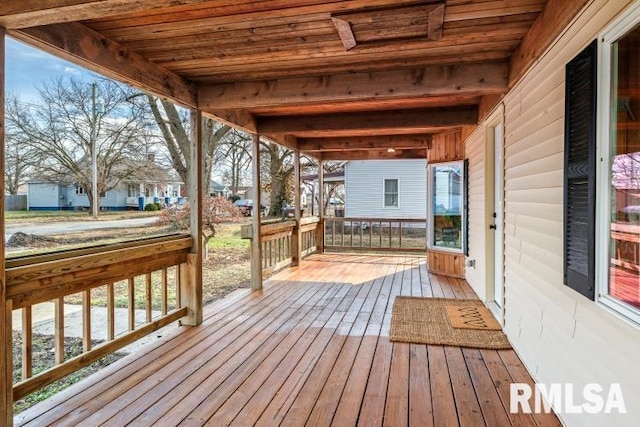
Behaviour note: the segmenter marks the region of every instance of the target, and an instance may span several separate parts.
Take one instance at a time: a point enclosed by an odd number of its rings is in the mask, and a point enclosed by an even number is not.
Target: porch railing
[[[319,221],[318,217],[306,217],[301,219],[298,227],[296,220],[288,220],[262,224],[260,236],[262,251],[261,259],[263,275],[267,275],[287,266],[291,265],[296,256],[296,246],[298,233],[300,233],[300,250],[302,258],[317,251],[317,232]],[[252,239],[252,224],[242,226],[242,237],[248,239]]]
[[[22,354],[22,371],[20,381],[13,385],[14,400],[18,400],[27,395],[94,362],[179,319],[187,314],[187,308],[181,305],[181,290],[192,239],[189,235],[175,235],[130,242],[6,260],[7,300],[8,311],[21,310]],[[34,374],[32,366],[33,352],[33,306],[43,303],[53,304],[53,324],[55,365],[45,371]],[[81,303],[82,334],[83,352],[79,355],[65,360],[65,303],[70,297]],[[106,310],[105,331],[100,331],[100,337],[92,335],[92,311]],[[92,291],[101,293],[104,303],[98,308],[92,303]],[[116,316],[117,311],[124,310],[120,306],[125,308],[126,315],[125,325],[116,325],[123,315]],[[104,342],[94,346],[93,340],[98,338]]]
[[[324,221],[324,246],[326,251],[361,251],[424,252],[426,248],[426,219],[406,219],[358,218],[326,217]]]

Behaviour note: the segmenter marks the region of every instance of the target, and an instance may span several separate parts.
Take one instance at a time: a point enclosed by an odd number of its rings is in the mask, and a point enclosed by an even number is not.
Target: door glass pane
[[[609,273],[610,271],[609,290],[610,295],[623,302],[636,307],[640,307],[640,131],[640,28],[636,27],[612,45],[612,77],[611,134],[612,141],[611,182],[611,235],[609,248],[610,256]]]
[[[433,245],[437,247],[442,247],[456,249],[462,249],[462,198],[463,194],[462,163],[438,166],[434,166],[432,170],[433,200]]]

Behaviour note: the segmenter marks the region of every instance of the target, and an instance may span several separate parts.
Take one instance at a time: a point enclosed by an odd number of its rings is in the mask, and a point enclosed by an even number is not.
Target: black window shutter
[[[596,101],[596,85],[597,43],[596,40],[567,64],[566,69],[565,120],[564,218],[564,283],[568,286],[590,299],[595,300],[595,187],[596,147],[595,143]]]

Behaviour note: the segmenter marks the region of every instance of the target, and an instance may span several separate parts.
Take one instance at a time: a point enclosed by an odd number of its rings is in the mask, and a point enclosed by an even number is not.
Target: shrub
[[[158,210],[162,210],[162,204],[159,202],[155,202],[154,204],[156,205],[157,209]]]
[[[158,211],[159,209],[158,205],[155,203],[149,203],[145,205],[144,210],[147,211]]]

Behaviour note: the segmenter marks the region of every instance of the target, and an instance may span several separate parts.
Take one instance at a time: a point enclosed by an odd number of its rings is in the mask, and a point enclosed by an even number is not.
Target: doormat
[[[483,329],[455,328],[452,324],[447,313],[447,307],[485,307],[480,300],[409,297],[397,296],[393,306],[389,340],[397,342],[457,346],[461,347],[491,349],[509,349],[511,346],[506,336],[501,330]]]

